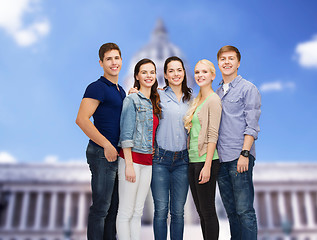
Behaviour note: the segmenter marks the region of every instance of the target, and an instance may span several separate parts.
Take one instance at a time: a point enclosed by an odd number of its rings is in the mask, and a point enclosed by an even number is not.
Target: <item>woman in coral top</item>
[[[156,67],[153,61],[149,59],[142,59],[136,65],[134,71],[134,85],[140,92],[131,94],[124,99],[120,122],[120,145],[122,149],[120,153],[118,169],[119,189],[119,205],[116,225],[118,238],[120,240],[136,240],[140,239],[141,222],[145,200],[150,188],[152,173],[152,156],[156,129],[158,125],[161,112],[159,95],[157,91]]]

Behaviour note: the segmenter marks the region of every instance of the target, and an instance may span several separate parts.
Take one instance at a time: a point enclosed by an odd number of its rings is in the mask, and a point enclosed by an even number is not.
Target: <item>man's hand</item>
[[[128,96],[129,95],[133,93],[138,93],[139,91],[135,86],[134,88],[130,88],[128,92]]]
[[[203,184],[209,181],[210,177],[210,167],[206,166],[204,166],[201,171],[199,177],[199,184]]]
[[[152,151],[152,157],[154,157],[155,153],[155,148],[153,148]]]
[[[136,177],[134,169],[133,164],[128,164],[127,166],[126,164],[125,172],[126,180],[133,183],[136,181]]]
[[[104,153],[105,157],[109,162],[113,162],[117,160],[118,154],[117,150],[116,149],[112,144],[108,144],[108,145],[104,147]]]
[[[241,155],[240,156],[237,163],[237,172],[242,173],[248,171],[249,159],[248,157],[245,157]]]

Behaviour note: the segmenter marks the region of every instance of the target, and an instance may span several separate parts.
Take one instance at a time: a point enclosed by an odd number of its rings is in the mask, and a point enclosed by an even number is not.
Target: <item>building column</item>
[[[272,229],[273,227],[273,222],[272,207],[271,196],[271,192],[265,192],[265,204],[267,209],[266,214],[267,212],[267,227],[268,229]]]
[[[72,221],[70,212],[71,204],[71,192],[67,192],[65,193],[64,206],[64,210],[63,223],[64,227],[70,227],[71,221],[70,223],[71,219]]]
[[[38,192],[37,197],[37,201],[35,213],[35,221],[34,228],[37,230],[39,230],[41,226],[40,227],[42,213],[43,207],[43,192]]]
[[[80,192],[79,199],[78,207],[79,209],[77,223],[77,227],[76,225],[77,230],[84,230],[85,228],[85,216],[86,200],[86,192]]]
[[[299,204],[298,199],[297,192],[293,191],[292,193],[291,191],[291,204],[293,212],[293,219],[294,225],[294,229],[298,229],[301,228],[301,225],[299,211]]]
[[[304,194],[305,207],[307,219],[307,227],[315,229],[316,228],[316,224],[315,226],[314,222],[313,210],[312,203],[312,199],[310,194],[307,190]]]
[[[257,225],[258,229],[262,229],[262,227],[259,222],[260,214],[259,209],[259,205],[258,200],[259,202],[258,193],[256,190],[254,193],[254,204],[253,202],[255,212],[257,217]]]
[[[186,225],[186,223],[189,224],[193,224],[193,216],[195,215],[191,213],[194,211],[196,211],[196,209],[193,203],[192,196],[191,197],[191,193],[192,192],[188,191],[187,200],[184,207],[184,212],[188,213],[189,214],[184,214],[184,220]]]
[[[5,224],[4,229],[8,230],[12,228],[12,223],[14,212],[15,203],[16,199],[16,192],[11,192],[9,196],[8,206],[8,210],[6,216],[6,220]]]
[[[21,219],[19,227],[21,229],[25,229],[26,227],[27,217],[29,204],[30,192],[26,191],[28,192],[24,192],[22,202],[22,207],[21,216],[20,220]]]
[[[288,216],[286,211],[285,202],[284,192],[280,192],[279,190],[278,195],[278,205],[280,217],[281,225],[284,221],[288,220],[289,221],[291,220],[286,218],[288,218]]]
[[[56,219],[57,203],[57,192],[52,192],[51,195],[51,203],[49,216],[49,220],[48,229],[50,230],[54,230],[56,225]]]

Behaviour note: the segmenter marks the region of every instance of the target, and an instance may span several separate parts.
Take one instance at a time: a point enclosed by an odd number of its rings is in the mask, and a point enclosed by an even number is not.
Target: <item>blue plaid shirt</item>
[[[222,115],[219,130],[219,134],[217,146],[220,162],[228,162],[239,158],[244,142],[244,135],[249,135],[253,136],[255,140],[258,138],[258,133],[260,130],[259,124],[258,124],[261,112],[261,96],[255,85],[244,79],[240,75],[230,82],[228,91],[224,94],[223,86],[223,81],[220,83],[221,85],[216,92],[221,99],[222,103]],[[255,144],[253,144],[249,152],[255,157]]]

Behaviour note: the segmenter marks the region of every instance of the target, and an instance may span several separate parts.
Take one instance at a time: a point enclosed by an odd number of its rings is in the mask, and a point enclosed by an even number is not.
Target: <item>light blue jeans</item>
[[[221,163],[220,169],[218,175],[218,184],[220,192],[221,197],[229,220],[230,226],[231,236],[231,240],[257,240],[257,223],[255,211],[253,206],[254,198],[254,191],[253,182],[252,178],[255,159],[251,154],[249,160],[249,164],[248,171],[243,173],[237,173],[237,163],[238,159],[230,162],[225,162]]]
[[[186,200],[189,186],[188,179],[188,151],[184,150],[179,152],[174,152],[165,150],[160,148],[155,150],[155,154],[153,159],[151,188],[154,201],[154,219],[153,223],[155,240],[167,240],[167,222],[168,212],[170,211],[171,216],[170,231],[170,239],[175,240],[183,240],[184,222],[184,207]]]

